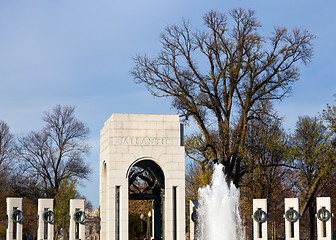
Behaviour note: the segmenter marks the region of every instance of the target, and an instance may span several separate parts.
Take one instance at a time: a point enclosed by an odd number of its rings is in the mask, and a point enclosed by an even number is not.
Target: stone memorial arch
[[[170,240],[185,240],[185,161],[183,141],[183,126],[179,121],[179,115],[135,114],[113,114],[106,122],[101,130],[100,155],[100,196],[101,228],[100,235],[102,240],[128,240],[128,203],[130,199],[149,199],[153,201],[153,236],[155,240],[165,239]],[[139,181],[143,184],[141,189],[136,185]]]

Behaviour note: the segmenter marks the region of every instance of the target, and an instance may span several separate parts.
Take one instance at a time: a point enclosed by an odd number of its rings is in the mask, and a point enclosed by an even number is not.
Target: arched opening
[[[165,189],[164,174],[160,166],[151,160],[140,160],[133,165],[128,171],[129,193],[129,206],[130,211],[134,208],[134,204],[136,209],[133,213],[129,215],[129,227],[130,231],[137,227],[139,236],[140,239],[145,238],[151,239],[152,236],[156,240],[163,239],[163,223],[164,189]],[[131,240],[133,234],[129,234]]]

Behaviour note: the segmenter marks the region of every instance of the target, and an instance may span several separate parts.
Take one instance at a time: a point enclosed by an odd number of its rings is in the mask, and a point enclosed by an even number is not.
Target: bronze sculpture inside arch
[[[154,239],[163,239],[163,229],[164,227],[162,223],[163,215],[162,217],[164,202],[164,191],[165,187],[164,174],[160,166],[151,160],[141,160],[133,165],[130,170],[128,178],[129,192],[129,200],[153,200],[154,220]]]

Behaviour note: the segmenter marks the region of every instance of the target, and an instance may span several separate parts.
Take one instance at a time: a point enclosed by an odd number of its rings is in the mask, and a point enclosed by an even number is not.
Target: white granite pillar
[[[69,236],[69,240],[85,240],[85,222],[84,224],[85,216],[85,206],[84,208],[85,200],[83,199],[70,199],[70,214],[71,220],[70,218]],[[77,219],[76,217],[76,213],[79,213]]]
[[[267,217],[268,219],[267,210],[267,199],[253,199],[253,214],[252,216],[254,220],[253,223],[253,230],[254,240],[267,240]]]
[[[190,211],[189,215],[190,229],[190,240],[196,240],[197,234],[197,216],[198,200],[190,200]]]
[[[55,218],[54,211],[54,199],[38,199],[38,222],[37,239],[40,240],[54,240],[54,216]]]
[[[22,240],[22,220],[23,216],[22,209],[22,198],[6,198],[7,206],[7,211],[8,223],[6,231],[6,239],[9,240],[14,240],[12,239],[18,240]]]
[[[300,216],[299,211],[299,199],[297,198],[285,198],[285,239],[288,240],[300,240],[299,221]]]
[[[317,197],[316,199],[317,213],[317,239],[320,240],[332,240],[332,221],[331,202],[331,198],[329,197]]]

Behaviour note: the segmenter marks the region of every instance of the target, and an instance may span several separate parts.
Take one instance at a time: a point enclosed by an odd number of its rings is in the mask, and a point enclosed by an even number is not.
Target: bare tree
[[[276,27],[270,37],[264,37],[257,31],[261,26],[252,10],[236,9],[230,11],[231,23],[225,14],[215,11],[208,12],[204,17],[205,31],[193,31],[188,21],[183,21],[182,25],[167,27],[161,36],[162,50],[156,58],[151,59],[146,56],[135,56],[135,64],[132,73],[136,82],[145,84],[149,91],[156,97],[169,97],[173,100],[172,104],[187,121],[191,117],[197,124],[203,142],[202,151],[209,155],[211,161],[222,163],[225,167],[226,177],[237,185],[242,177],[247,171],[242,161],[241,152],[243,148],[246,136],[246,130],[253,119],[258,119],[259,114],[267,114],[263,108],[259,108],[260,102],[278,100],[284,98],[290,90],[291,84],[299,79],[298,62],[309,63],[314,52],[311,43],[314,38],[308,31],[297,29],[289,31],[285,28]]]
[[[15,143],[13,135],[9,132],[9,126],[5,122],[0,120],[0,193],[1,191],[0,198],[0,216],[5,216],[6,212],[6,197],[8,197],[10,193],[10,189],[9,185],[10,181],[10,165],[13,160],[13,155],[14,151]],[[5,230],[6,222],[5,218],[0,217],[0,238],[5,240]]]
[[[3,171],[6,171],[8,167],[8,164],[11,159],[12,155],[13,157],[14,143],[14,139],[12,134],[10,133],[9,128],[9,127],[5,122],[1,121],[0,122],[0,173],[1,177],[3,175]]]
[[[19,157],[26,167],[22,177],[28,181],[34,182],[39,189],[39,195],[43,194],[47,197],[54,197],[58,192],[61,183],[66,180],[87,179],[91,171],[87,163],[85,163],[84,158],[88,153],[90,148],[86,142],[88,136],[89,130],[84,123],[75,118],[75,107],[71,106],[62,106],[58,105],[50,112],[46,112],[43,118],[45,125],[41,131],[36,132],[34,131],[19,139]]]

